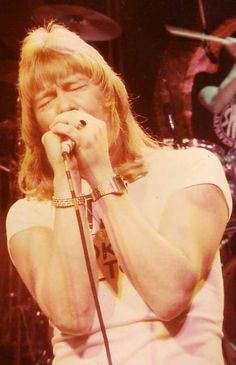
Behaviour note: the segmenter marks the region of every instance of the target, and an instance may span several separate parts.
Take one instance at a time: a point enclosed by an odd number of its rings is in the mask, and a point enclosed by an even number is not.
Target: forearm
[[[100,199],[97,203],[99,211],[107,231],[110,241],[122,268],[144,300],[152,309],[160,319],[167,320],[174,317],[182,312],[188,305],[197,282],[199,278],[196,270],[192,267],[191,263],[181,250],[174,246],[174,242],[170,242],[159,234],[146,220],[139,211],[132,203],[127,195],[119,196],[108,195]]]
[[[90,324],[94,314],[94,303],[89,279],[85,262],[79,227],[74,207],[69,207],[65,208],[55,208],[55,222],[50,244],[50,255],[48,258],[47,272],[45,272],[41,286],[43,290],[44,300],[48,306],[47,310],[55,316],[57,321],[64,320],[62,326],[80,329]],[[95,282],[97,286],[97,275],[95,258],[92,240],[87,221],[85,207],[80,205],[80,215],[82,222],[93,275]],[[67,182],[60,175],[60,179],[54,179],[54,194],[58,197],[69,197],[70,194]],[[77,195],[81,192],[77,185],[75,185]]]

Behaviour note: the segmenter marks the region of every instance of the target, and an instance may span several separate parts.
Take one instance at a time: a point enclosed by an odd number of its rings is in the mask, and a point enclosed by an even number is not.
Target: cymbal
[[[47,22],[54,20],[60,23],[64,23],[70,30],[75,32],[80,35],[83,40],[88,41],[106,41],[111,40],[120,36],[121,32],[121,28],[119,24],[109,17],[103,14],[92,9],[87,8],[75,5],[61,4],[54,5],[47,5],[41,6],[37,8],[33,11],[33,20],[40,25],[45,24],[45,20]]]

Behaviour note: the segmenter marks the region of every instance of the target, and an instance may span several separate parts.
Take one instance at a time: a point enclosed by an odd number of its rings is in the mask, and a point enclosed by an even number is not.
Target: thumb
[[[61,141],[59,136],[50,131],[48,131],[44,133],[41,138],[42,144],[43,145],[49,161],[52,166],[54,167],[54,165],[61,162],[62,161],[61,154]]]

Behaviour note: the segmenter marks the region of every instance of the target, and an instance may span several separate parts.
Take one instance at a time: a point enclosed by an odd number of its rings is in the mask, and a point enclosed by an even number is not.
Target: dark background
[[[37,24],[37,8],[44,5],[67,4],[74,6],[83,6],[98,11],[111,17],[120,25],[122,32],[120,37],[109,42],[95,42],[95,46],[102,51],[103,55],[113,64],[116,71],[121,72],[135,100],[134,109],[148,120],[147,125],[157,133],[158,129],[158,119],[154,112],[156,80],[160,64],[163,60],[163,50],[176,48],[184,53],[189,49],[201,44],[197,41],[191,41],[180,38],[176,38],[167,34],[164,27],[166,23],[189,29],[202,30],[201,22],[197,0],[75,0],[66,1],[62,0],[0,0],[0,9],[0,81],[5,79],[12,81],[16,80],[17,70],[17,63],[19,52],[19,45],[28,28]],[[211,32],[226,19],[235,16],[236,10],[236,0],[202,0],[205,12],[207,31]],[[1,100],[0,121],[13,112],[14,108],[11,104],[14,91],[6,92],[7,85],[0,85],[0,94]],[[10,73],[8,77],[3,76],[5,72],[9,73],[10,68]],[[173,73],[178,70],[168,70]]]
[[[186,109],[182,93],[177,87],[185,78],[185,74],[191,54],[198,48],[202,46],[200,41],[178,38],[168,35],[165,29],[165,24],[170,24],[184,28],[202,31],[202,27],[199,9],[199,2],[195,0],[86,0],[82,1],[38,0],[0,0],[0,195],[0,217],[1,221],[0,232],[1,236],[0,249],[0,365],[37,365],[50,363],[50,353],[49,340],[50,336],[45,319],[26,291],[9,261],[6,249],[5,224],[6,213],[11,203],[16,199],[15,178],[17,167],[17,124],[19,120],[17,113],[17,93],[15,85],[17,80],[17,65],[20,43],[26,33],[27,29],[37,24],[37,8],[44,5],[67,4],[74,6],[82,6],[95,10],[112,18],[119,24],[122,32],[119,37],[110,41],[95,42],[94,45],[102,52],[104,56],[123,77],[133,98],[134,109],[143,125],[152,133],[160,138],[173,137],[166,118],[166,104],[171,105],[177,132],[179,139],[192,137],[191,118],[185,118],[184,113]],[[206,22],[206,31],[211,33],[228,18],[236,17],[236,0],[203,0]],[[184,96],[189,99],[191,90]],[[167,83],[163,89],[163,81],[167,79]]]

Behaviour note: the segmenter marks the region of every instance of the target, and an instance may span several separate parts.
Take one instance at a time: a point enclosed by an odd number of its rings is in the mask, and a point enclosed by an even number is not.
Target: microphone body
[[[68,138],[68,139],[63,140],[61,144],[61,152],[62,154],[66,154],[68,155],[72,152],[75,147],[75,142],[72,140]]]

